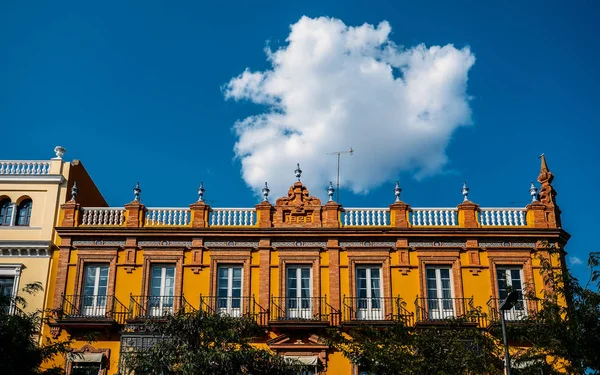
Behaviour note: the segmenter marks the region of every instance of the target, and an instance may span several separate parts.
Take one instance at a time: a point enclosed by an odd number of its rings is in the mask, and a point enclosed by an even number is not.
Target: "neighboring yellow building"
[[[0,161],[0,294],[25,297],[27,304],[25,311],[31,312],[43,309],[51,265],[51,254],[55,248],[56,238],[54,227],[58,222],[58,216],[61,204],[71,198],[70,191],[74,181],[78,181],[78,186],[84,186],[91,192],[86,199],[88,205],[107,206],[105,202],[79,161],[65,162],[62,157],[66,150],[58,145],[55,149],[56,156],[50,160]],[[31,296],[20,291],[24,286],[35,282],[40,282],[45,291]]]
[[[548,255],[546,244],[551,244],[562,250],[570,236],[561,228],[560,215],[551,183],[553,178],[543,158],[538,180],[541,184],[540,192],[532,185],[530,192],[533,203],[521,208],[482,208],[468,199],[468,188],[463,186],[463,203],[451,208],[413,208],[400,200],[400,187],[396,186],[394,203],[384,208],[345,208],[333,201],[333,187],[328,188],[329,201],[323,205],[300,181],[301,170],[296,170],[298,181],[291,186],[287,196],[277,199],[274,206],[268,200],[268,188],[263,189],[264,201],[252,208],[211,208],[203,200],[204,188],[199,189],[199,200],[187,208],[147,208],[139,202],[140,188],[136,187],[134,200],[123,207],[92,208],[75,199],[62,206],[61,223],[56,229],[61,238],[59,249],[52,256],[52,274],[48,306],[58,312],[48,331],[55,337],[74,336],[76,351],[84,354],[64,358],[67,374],[114,374],[119,372],[119,353],[149,344],[153,337],[139,329],[141,322],[178,311],[204,310],[235,315],[252,315],[268,334],[259,341],[277,353],[315,365],[315,370],[303,374],[316,374],[319,362],[323,367],[322,374],[360,374],[360,369],[318,339],[324,329],[366,323],[384,325],[400,320],[410,325],[438,323],[446,318],[461,316],[479,307],[489,316],[469,322],[466,326],[484,328],[498,321],[498,300],[505,298],[509,287],[521,291],[531,290],[539,294],[545,288],[536,254],[551,258],[554,269],[560,271],[565,255]],[[523,297],[506,318],[511,321],[536,312],[537,305]],[[79,338],[92,331],[100,334],[91,345]]]

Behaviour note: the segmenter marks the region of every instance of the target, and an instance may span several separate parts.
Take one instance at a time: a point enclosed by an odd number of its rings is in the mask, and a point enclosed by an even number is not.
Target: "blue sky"
[[[593,237],[600,204],[596,198],[600,178],[594,163],[598,158],[599,93],[600,7],[596,1],[460,2],[403,2],[395,1],[341,2],[321,1],[292,2],[243,1],[237,2],[104,2],[100,5],[86,2],[38,2],[2,1],[0,7],[0,127],[4,136],[0,159],[48,159],[57,143],[67,148],[66,159],[81,159],[110,204],[117,207],[133,199],[132,188],[139,179],[145,205],[183,207],[196,200],[196,187],[203,180],[210,205],[222,207],[250,207],[259,201],[248,184],[259,189],[256,182],[271,176],[269,185],[286,186],[293,182],[294,159],[300,162],[312,193],[321,195],[335,172],[335,159],[325,153],[353,146],[356,155],[342,159],[341,203],[348,207],[383,207],[393,202],[393,181],[400,179],[403,200],[415,207],[448,207],[460,203],[462,180],[468,181],[472,200],[486,207],[523,206],[529,202],[528,188],[539,172],[539,156],[543,151],[553,172],[565,229],[573,235],[567,251],[585,262],[589,251],[598,251]],[[249,158],[245,176],[241,161],[260,152],[260,143],[236,155],[234,147],[239,138],[233,124],[254,115],[281,113],[277,103],[259,100],[266,88],[235,96],[226,86],[247,69],[265,77],[276,70],[264,49],[289,51],[290,25],[298,24],[303,16],[312,21],[324,15],[344,27],[371,24],[400,55],[422,43],[427,48],[452,44],[457,63],[447,85],[419,93],[426,99],[466,104],[468,111],[458,113],[444,128],[444,137],[435,125],[425,147],[405,129],[388,136],[385,129],[394,126],[394,114],[407,112],[389,105],[379,108],[368,102],[357,115],[377,119],[373,124],[351,117],[354,127],[348,129],[339,118],[324,120],[322,142],[296,144],[299,150],[280,156]],[[363,88],[345,75],[346,86],[359,91]],[[577,276],[585,276],[585,265],[572,265]],[[381,133],[387,147],[379,147],[377,135]],[[381,92],[367,81],[368,93]],[[310,111],[310,106],[298,108],[301,116]],[[386,34],[381,22],[386,20],[391,30]],[[337,83],[327,81],[320,93]],[[308,77],[318,78],[319,65]],[[291,128],[289,135],[304,130]],[[333,68],[326,78],[339,72]]]

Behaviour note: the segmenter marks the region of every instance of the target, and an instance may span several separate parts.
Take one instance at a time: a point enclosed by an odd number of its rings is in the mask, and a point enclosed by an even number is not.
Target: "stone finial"
[[[203,182],[201,182],[197,191],[198,197],[198,202],[203,202],[204,200],[203,196],[205,191],[204,187],[203,186]]]
[[[56,146],[54,149],[54,151],[56,155],[56,159],[62,159],[62,156],[66,153],[66,149],[64,147],[60,146]]]
[[[332,182],[330,182],[328,189],[327,187],[328,201],[331,202],[333,201],[333,197],[335,190],[332,184]]]
[[[295,174],[295,175],[297,179],[299,183],[301,179],[302,169],[301,171],[299,163],[297,163],[297,167],[295,171],[294,170]]]
[[[75,202],[78,194],[79,189],[78,189],[77,185],[77,181],[74,181],[74,183],[71,189],[71,201]]]
[[[532,203],[537,202],[539,201],[538,190],[537,188],[533,182],[531,182],[531,185],[529,191],[530,194],[532,199]]]
[[[137,182],[135,188],[133,189],[134,195],[134,201],[138,201],[140,200],[140,196],[142,191],[140,188],[139,182]]]
[[[464,181],[462,189],[463,201],[463,202],[467,202],[469,199],[468,200],[468,195],[470,190],[467,185],[466,182],[467,181]]]
[[[394,192],[396,199],[395,197],[395,202],[400,202],[400,195],[402,190],[399,185],[399,183],[397,180],[395,185]]]
[[[268,187],[268,185],[266,181],[265,184],[261,191],[262,191],[263,196],[263,200],[264,202],[268,202],[268,197],[270,190]]]

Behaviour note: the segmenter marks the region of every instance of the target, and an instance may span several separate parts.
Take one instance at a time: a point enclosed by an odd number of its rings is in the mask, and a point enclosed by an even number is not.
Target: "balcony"
[[[505,321],[510,322],[521,322],[525,320],[530,316],[536,314],[539,309],[539,301],[537,300],[525,298],[520,298],[513,308],[504,312]],[[496,324],[500,322],[500,312],[499,307],[503,300],[498,298],[492,298],[487,302],[490,324]]]
[[[303,328],[309,326],[323,327],[332,326],[336,326],[340,324],[340,312],[336,310],[327,303],[325,297],[300,297],[296,298],[286,297],[272,297],[269,319],[269,325],[274,326],[284,326],[290,328]]]
[[[83,329],[87,328],[92,329],[96,329],[103,328],[107,329],[124,324],[128,313],[127,307],[123,304],[114,296],[100,295],[63,295],[61,307],[57,314],[57,324],[64,328]]]
[[[416,314],[416,324],[435,324],[446,323],[450,320],[457,319],[468,325],[483,326],[485,323],[485,316],[475,306],[472,298],[418,298],[415,300]]]
[[[402,301],[400,297],[359,298],[356,297],[343,297],[343,317],[342,321],[344,325],[357,324],[364,322],[371,324],[387,324],[395,322],[401,322],[408,326],[414,325],[414,314],[405,309],[402,305]]]
[[[235,317],[241,317],[246,316],[251,317],[254,321],[261,326],[266,326],[268,321],[268,311],[261,306],[256,302],[254,297],[228,297],[206,296],[200,295],[200,310],[215,314],[218,314]]]
[[[196,310],[195,308],[191,306],[183,296],[149,296],[131,296],[129,313],[127,318],[128,322],[139,322],[147,320],[163,320],[170,315],[181,313],[192,312]]]

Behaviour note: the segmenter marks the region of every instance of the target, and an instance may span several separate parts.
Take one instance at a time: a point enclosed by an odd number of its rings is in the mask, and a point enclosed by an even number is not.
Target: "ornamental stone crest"
[[[279,198],[276,202],[276,211],[273,223],[275,227],[321,227],[321,202],[319,198],[311,196],[307,188],[299,181],[291,186],[286,197]]]

